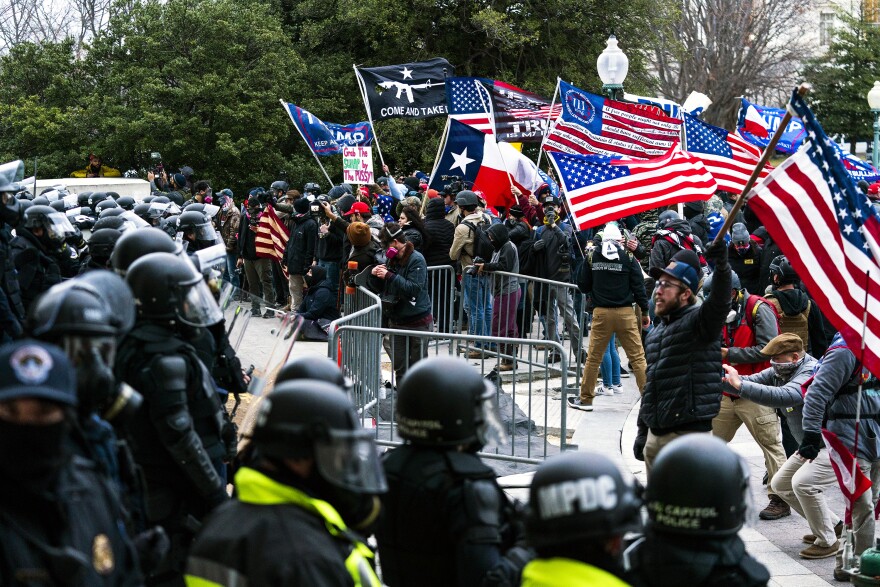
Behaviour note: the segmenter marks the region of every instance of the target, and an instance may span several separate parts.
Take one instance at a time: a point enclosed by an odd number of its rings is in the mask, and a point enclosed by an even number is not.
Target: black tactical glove
[[[722,237],[711,243],[706,247],[704,252],[706,259],[714,262],[716,266],[726,264],[728,259],[728,246],[724,238]]]
[[[646,445],[648,433],[648,427],[639,419],[637,419],[637,435],[634,442],[633,449],[633,453],[635,458],[640,461],[644,461],[644,449]]]
[[[798,449],[798,454],[803,458],[811,461],[817,457],[820,450],[823,446],[823,442],[821,437],[821,433],[817,432],[810,432],[804,431],[803,439]]]
[[[544,240],[539,238],[535,242],[532,248],[533,250],[534,251],[538,252],[544,250],[546,243]]]
[[[160,526],[155,526],[134,536],[133,543],[136,550],[142,571],[148,575],[152,573],[166,557],[170,549],[170,541],[164,529]]]

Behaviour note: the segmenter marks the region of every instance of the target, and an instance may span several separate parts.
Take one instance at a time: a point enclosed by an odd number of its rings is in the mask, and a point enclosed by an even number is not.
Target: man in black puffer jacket
[[[650,275],[658,280],[655,296],[655,311],[661,321],[646,338],[647,378],[639,418],[649,429],[647,437],[638,439],[634,448],[638,458],[643,449],[648,474],[659,451],[672,440],[687,433],[711,433],[712,419],[719,413],[721,398],[720,380],[722,376],[720,334],[730,308],[731,269],[728,262],[727,247],[722,238],[707,247],[706,254],[715,264],[712,292],[701,306],[695,303],[702,276],[699,259],[693,251],[683,250],[676,253],[666,268],[653,268]]]
[[[428,267],[443,266],[452,266],[453,262],[449,256],[454,236],[455,226],[446,217],[444,200],[440,198],[431,198],[426,205],[424,227],[431,244],[424,251],[424,256]],[[456,313],[450,299],[452,292],[456,285],[455,277],[448,269],[443,271],[432,271],[428,273],[428,289],[430,293],[433,315],[440,331],[445,332],[451,328],[452,318]]]

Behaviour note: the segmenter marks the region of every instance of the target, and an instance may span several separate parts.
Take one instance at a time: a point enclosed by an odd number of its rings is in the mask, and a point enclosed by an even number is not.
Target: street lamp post
[[[628,72],[628,58],[625,54],[618,46],[618,41],[613,34],[607,39],[607,46],[599,56],[597,60],[597,68],[600,78],[603,83],[603,92],[611,98],[619,100],[623,98],[623,84]]]
[[[873,138],[872,163],[875,168],[880,168],[880,151],[880,123],[880,81],[875,81],[874,85],[867,95],[867,100],[874,117],[873,126]]]

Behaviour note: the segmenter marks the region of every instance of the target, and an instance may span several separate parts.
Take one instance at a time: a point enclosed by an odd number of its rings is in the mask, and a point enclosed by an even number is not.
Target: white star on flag
[[[467,174],[466,168],[468,164],[475,161],[475,159],[469,158],[467,155],[467,147],[460,154],[452,153],[451,154],[455,162],[450,168],[450,171],[457,168],[461,168],[463,176]]]
[[[402,72],[403,79],[413,79],[412,76],[412,70],[409,69],[405,66],[402,71],[401,74]]]

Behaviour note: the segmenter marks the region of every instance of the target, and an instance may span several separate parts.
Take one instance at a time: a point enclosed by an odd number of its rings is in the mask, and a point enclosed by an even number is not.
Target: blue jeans
[[[491,282],[489,276],[474,276],[465,274],[462,279],[462,283],[465,294],[465,299],[468,316],[468,333],[477,336],[489,336],[491,332],[491,318],[492,314],[491,295]]]
[[[614,385],[621,385],[620,370],[620,360],[616,344],[616,335],[612,334],[611,338],[607,347],[600,367],[600,371],[604,386],[608,387]]]
[[[237,254],[226,252],[226,268],[223,275],[223,278],[232,284],[235,288],[240,288],[240,281],[238,273],[236,271],[236,263],[238,258]]]

